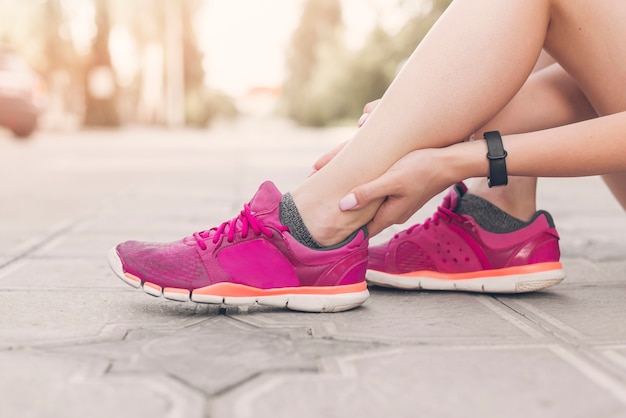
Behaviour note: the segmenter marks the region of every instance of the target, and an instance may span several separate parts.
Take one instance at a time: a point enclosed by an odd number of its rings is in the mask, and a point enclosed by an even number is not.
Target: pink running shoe
[[[132,241],[125,242],[112,249],[109,256],[109,263],[114,272],[125,282],[136,288],[142,287],[146,293],[178,301],[191,301],[202,303],[235,305],[256,303],[310,312],[336,312],[354,308],[362,304],[369,296],[365,280],[368,239],[364,230],[357,231],[346,245],[334,249],[313,250],[297,242],[279,220],[279,205],[282,195],[271,182],[265,182],[260,188],[249,204],[245,205],[237,217],[207,231],[203,231],[169,244],[147,243]]]
[[[462,182],[452,188],[435,214],[422,224],[417,224],[397,234],[385,244],[370,247],[367,281],[375,285],[405,289],[449,290],[496,293],[515,293],[535,291],[560,283],[564,279],[558,242],[559,237],[550,214],[544,211],[538,211],[527,226],[510,233],[492,233],[481,228],[470,215],[457,215],[454,211],[460,198],[466,193],[467,189]]]

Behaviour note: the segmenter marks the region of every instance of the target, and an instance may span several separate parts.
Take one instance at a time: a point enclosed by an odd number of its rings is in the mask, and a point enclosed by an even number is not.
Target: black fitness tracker
[[[490,170],[488,178],[488,186],[490,187],[507,185],[508,179],[505,159],[507,155],[507,153],[504,149],[501,135],[499,131],[484,132],[484,137],[487,144],[488,151],[486,155],[489,161]]]

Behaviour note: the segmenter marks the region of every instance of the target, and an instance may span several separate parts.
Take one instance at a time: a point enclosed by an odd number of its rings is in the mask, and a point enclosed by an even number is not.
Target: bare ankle
[[[332,246],[342,242],[354,232],[363,226],[355,217],[353,212],[346,213],[340,211],[337,204],[331,204],[330,201],[326,202],[311,202],[296,193],[292,193],[294,201],[304,224],[315,241],[322,246]]]
[[[509,184],[504,187],[499,187],[489,188],[486,181],[476,181],[468,188],[468,192],[478,196],[488,201],[502,210],[514,217],[528,222],[536,212],[536,179],[515,177],[510,179]]]
[[[303,218],[313,237],[321,246],[332,246],[342,242],[357,230],[364,225],[354,223],[354,219],[349,218],[343,212],[327,211],[316,211],[308,214],[308,218]]]

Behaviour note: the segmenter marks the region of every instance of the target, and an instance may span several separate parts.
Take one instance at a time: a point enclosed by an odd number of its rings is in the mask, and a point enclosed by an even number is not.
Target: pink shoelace
[[[250,211],[249,204],[245,204],[243,209],[237,217],[223,223],[218,227],[209,230],[194,233],[193,236],[201,249],[206,251],[207,247],[205,240],[212,236],[212,241],[215,245],[225,233],[227,234],[226,238],[228,242],[233,242],[236,231],[241,231],[242,238],[247,238],[250,227],[256,235],[264,234],[269,238],[273,237],[273,232],[263,224],[263,222],[254,216],[254,214]],[[281,231],[289,231],[288,227],[283,226],[278,229]]]
[[[459,221],[463,221],[463,217],[455,213],[446,206],[441,205],[437,209],[433,216],[428,218],[422,223],[415,224],[408,228],[405,232],[406,234],[410,234],[417,228],[423,227],[426,230],[428,230],[431,224],[439,225],[441,221],[450,221],[453,219]],[[400,232],[393,237],[396,239],[400,237]]]

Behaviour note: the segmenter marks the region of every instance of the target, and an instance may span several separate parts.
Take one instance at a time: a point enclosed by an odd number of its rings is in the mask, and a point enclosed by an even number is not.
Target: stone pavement
[[[460,417],[626,417],[626,217],[598,178],[544,180],[539,187],[540,205],[554,214],[562,239],[563,260],[568,276],[563,284],[539,293],[510,296],[437,292],[410,292],[371,288],[372,298],[359,309],[337,314],[309,314],[254,306],[248,309],[179,303],[153,298],[122,283],[107,269],[107,249],[125,239],[169,241],[232,218],[264,179],[273,179],[284,192],[304,178],[316,157],[350,135],[351,127],[319,131],[293,128],[285,122],[250,120],[234,125],[221,125],[209,131],[171,131],[128,128],[121,131],[93,131],[73,133],[39,133],[31,142],[21,143],[0,131],[0,417]],[[438,202],[431,202],[413,218],[415,222],[432,213]],[[374,239],[374,243],[391,236],[393,229]]]

